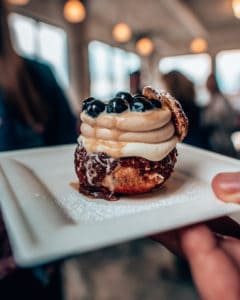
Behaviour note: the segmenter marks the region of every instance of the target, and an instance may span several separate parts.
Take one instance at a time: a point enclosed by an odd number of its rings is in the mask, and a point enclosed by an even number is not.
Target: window
[[[61,85],[65,88],[67,88],[69,84],[68,68],[67,37],[65,31],[58,27],[54,26],[41,22],[35,20],[31,18],[14,13],[11,13],[9,19],[9,24],[13,34],[13,43],[16,50],[20,55],[31,58],[48,63],[52,66],[56,77]]]
[[[109,98],[113,96],[117,91],[122,90],[129,90],[129,74],[134,71],[140,69],[140,58],[136,54],[122,50],[122,49],[112,47],[108,45],[98,41],[92,41],[89,45],[89,60],[90,68],[91,90],[91,95],[98,98]]]
[[[208,101],[208,97],[207,92],[205,86],[207,78],[211,71],[211,57],[207,54],[196,54],[194,55],[184,55],[172,57],[167,57],[160,60],[159,65],[159,69],[161,73],[165,73],[169,72],[173,70],[177,70],[181,72],[191,80],[194,82],[196,88],[197,100],[200,105],[204,105]]]
[[[233,50],[229,51],[221,51],[216,57],[216,67],[218,80],[221,91],[227,94],[235,94],[240,93],[240,50]]]

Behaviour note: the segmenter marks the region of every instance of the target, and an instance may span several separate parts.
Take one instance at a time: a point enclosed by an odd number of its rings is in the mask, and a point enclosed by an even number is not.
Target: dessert
[[[133,96],[125,92],[121,92],[117,93],[116,97],[106,103],[100,101],[91,97],[84,101],[81,114],[81,122],[80,135],[78,139],[78,145],[75,152],[75,170],[79,180],[79,191],[90,196],[103,198],[109,200],[116,200],[120,194],[135,194],[148,192],[160,188],[163,184],[170,176],[173,170],[176,160],[177,155],[176,144],[184,139],[188,130],[188,120],[178,101],[169,94],[163,91],[158,92],[150,87],[145,87],[140,95]]]

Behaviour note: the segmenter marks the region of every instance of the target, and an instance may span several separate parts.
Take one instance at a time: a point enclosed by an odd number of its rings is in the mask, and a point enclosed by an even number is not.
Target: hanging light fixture
[[[66,20],[72,23],[79,23],[83,21],[85,19],[86,15],[86,11],[84,6],[82,2],[78,0],[67,0],[67,1],[64,6],[64,10],[63,13]]]
[[[28,4],[30,0],[8,0],[9,3],[15,5],[23,5],[21,6]]]
[[[233,0],[232,2],[232,6],[233,12],[236,18],[240,18],[240,0]]]
[[[190,50],[194,53],[200,53],[206,51],[208,47],[207,42],[204,38],[194,38],[191,42],[190,46]]]
[[[142,37],[144,38],[140,38],[136,43],[136,50],[139,54],[143,56],[147,56],[151,55],[154,49],[154,47],[153,43],[151,39],[147,37]]]
[[[118,42],[126,42],[130,40],[132,36],[132,32],[130,27],[127,24],[123,23],[119,23],[115,25],[112,32],[113,38]]]

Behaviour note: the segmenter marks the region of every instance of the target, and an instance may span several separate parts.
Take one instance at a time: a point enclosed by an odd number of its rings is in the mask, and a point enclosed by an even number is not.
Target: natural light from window
[[[197,98],[197,102],[201,105],[205,105],[208,100],[208,95],[205,86],[207,78],[211,71],[211,57],[207,54],[196,54],[192,55],[184,55],[171,57],[167,57],[160,60],[159,65],[159,69],[162,74],[167,73],[173,70],[177,70],[181,72],[191,80],[194,82],[196,88]]]
[[[216,55],[216,66],[218,77],[219,84],[222,91],[227,94],[240,94],[240,50],[232,50],[228,51],[222,51]]]
[[[136,54],[119,49],[98,41],[92,41],[89,45],[89,61],[91,84],[91,94],[95,97],[103,99],[107,99],[113,96],[117,91],[122,90],[129,91],[129,75],[130,73],[140,69],[141,65],[140,62],[140,58]]]
[[[10,26],[13,31],[13,43],[15,47],[15,48],[19,54],[28,56],[33,57],[35,56],[36,48],[35,50],[36,43],[35,45],[36,30],[35,21],[31,18],[23,16],[13,13],[11,13],[9,17]]]
[[[15,13],[11,13],[9,17],[9,24],[13,34],[13,43],[16,50],[22,56],[41,61],[47,63],[52,67],[56,77],[60,84],[65,88],[69,87],[68,65],[68,61],[67,38],[66,32],[61,28],[37,21],[32,18],[20,15]]]

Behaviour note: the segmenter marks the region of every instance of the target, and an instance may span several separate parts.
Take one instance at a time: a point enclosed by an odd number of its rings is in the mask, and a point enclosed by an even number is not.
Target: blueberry
[[[133,98],[139,97],[143,97],[144,99],[144,97],[141,93],[138,93],[134,94]]]
[[[128,102],[125,100],[119,97],[116,97],[109,101],[109,103],[107,105],[107,113],[122,113],[124,111],[128,109]]]
[[[117,93],[116,96],[118,98],[124,99],[125,100],[129,103],[133,102],[132,101],[132,97],[130,93],[126,92],[123,92],[121,91]]]
[[[160,101],[155,99],[152,99],[150,100],[153,107],[156,108],[161,108],[162,106],[161,102]]]
[[[94,100],[96,99],[92,97],[88,97],[90,98],[85,99],[82,104],[82,111],[86,110],[88,105],[90,105],[88,104]]]
[[[90,116],[94,118],[98,117],[99,114],[105,110],[105,104],[102,102],[98,100],[93,100],[89,102],[86,109],[86,113]]]
[[[145,112],[144,111],[153,109],[153,107],[150,101],[149,102],[146,98],[139,96],[135,96],[137,97],[134,97],[132,102],[131,105],[131,111],[141,112]]]

